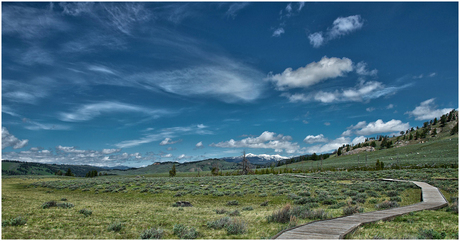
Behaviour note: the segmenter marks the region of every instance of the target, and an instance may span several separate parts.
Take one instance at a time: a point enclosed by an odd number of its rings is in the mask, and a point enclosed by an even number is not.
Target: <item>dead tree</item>
[[[246,175],[251,173],[250,164],[249,160],[246,159],[245,151],[243,152],[242,169],[242,175]]]

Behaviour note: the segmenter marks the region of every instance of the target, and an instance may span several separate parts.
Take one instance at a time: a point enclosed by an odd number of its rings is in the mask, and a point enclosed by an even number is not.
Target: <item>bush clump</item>
[[[248,207],[243,207],[242,210],[245,211],[250,211],[255,209],[251,206],[246,206]]]
[[[28,219],[23,218],[22,216],[18,216],[18,217],[7,220],[2,221],[2,227],[13,226],[21,226],[26,224],[27,220]]]
[[[266,218],[268,222],[287,223],[290,221],[290,214],[291,206],[290,204],[286,204],[282,209],[278,211],[274,211],[271,215],[267,216]]]
[[[387,200],[381,203],[376,205],[375,207],[378,209],[387,209],[397,207],[399,207],[399,204],[398,203],[394,201],[389,201]]]
[[[57,205],[57,202],[53,200],[51,201],[50,201],[43,203],[41,207],[43,208],[41,209],[45,209],[49,208],[58,206]]]
[[[223,228],[231,221],[230,217],[224,217],[220,219],[215,221],[208,221],[207,223],[207,227],[210,228],[215,229],[219,229]]]
[[[228,212],[224,209],[218,209],[214,211],[217,213],[215,214],[224,214]]]
[[[227,234],[231,235],[242,234],[246,232],[247,230],[247,226],[245,222],[241,220],[233,219],[234,220],[230,220],[230,221],[226,226]]]
[[[194,227],[187,227],[181,224],[175,224],[173,228],[173,231],[175,235],[182,239],[195,239],[198,237],[198,233]]]
[[[238,200],[234,200],[227,202],[226,206],[227,205],[230,206],[239,205],[239,204]]]
[[[268,206],[268,201],[266,201],[262,203],[261,202],[260,206]]]
[[[361,213],[365,210],[363,208],[358,206],[358,205],[354,206],[349,206],[343,209],[343,215],[346,216],[352,215],[356,213]]]
[[[234,210],[234,211],[229,213],[229,216],[240,216],[241,215],[239,211],[238,210]]]
[[[78,211],[80,212],[79,213],[83,214],[85,217],[91,216],[92,215],[92,211],[87,209],[82,209]]]
[[[122,229],[122,223],[118,221],[112,223],[108,226],[107,230],[110,231],[118,232],[119,231]]]
[[[152,229],[145,230],[141,233],[140,238],[143,239],[161,239],[163,237],[164,233],[165,232],[161,229],[157,228],[150,228]]]
[[[444,231],[442,232],[438,232],[432,229],[420,229],[418,233],[417,239],[443,239],[446,237],[446,233]]]

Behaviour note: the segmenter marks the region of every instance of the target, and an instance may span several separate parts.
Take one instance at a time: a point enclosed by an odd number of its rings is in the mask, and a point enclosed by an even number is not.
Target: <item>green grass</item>
[[[390,221],[380,221],[376,223],[364,225],[345,237],[348,239],[413,239],[422,238],[420,237],[421,230],[427,230],[431,229],[438,233],[444,232],[446,235],[445,239],[458,239],[458,214],[450,212],[446,212],[446,208],[438,210],[428,210],[412,213],[397,217]],[[421,239],[427,239],[426,237]]]
[[[343,193],[352,190],[360,191],[360,187],[366,187],[370,190],[378,189],[379,202],[390,198],[384,195],[389,190],[400,188],[401,206],[419,202],[420,189],[401,183],[392,183],[368,180],[353,180],[348,182],[332,180],[310,179],[286,176],[266,175],[255,175],[251,176],[221,177],[199,177],[151,178],[113,177],[81,178],[57,177],[45,178],[41,177],[3,178],[2,187],[2,219],[5,220],[21,216],[27,219],[27,226],[10,226],[2,228],[2,239],[138,239],[145,230],[155,228],[163,230],[163,239],[180,239],[173,231],[174,226],[179,224],[194,229],[199,235],[199,239],[258,239],[271,237],[287,225],[267,222],[265,218],[288,203],[294,204],[294,200],[307,190],[311,193],[311,198],[330,197],[342,202],[349,202],[353,199]],[[238,210],[240,214],[236,218],[245,224],[247,228],[243,233],[230,234],[224,229],[215,230],[207,227],[207,222],[218,220],[229,214],[216,214],[216,209],[226,209],[230,212]],[[42,209],[41,205],[45,202],[52,200],[58,201],[64,199],[75,206],[67,209],[61,208]],[[317,200],[314,210],[322,209],[334,217],[343,215],[342,208],[335,208],[331,205],[327,205]],[[120,222],[123,228],[116,232],[106,230],[113,222]],[[176,201],[189,201],[194,207],[172,207]],[[374,211],[376,205],[366,201],[362,206],[365,212]],[[80,213],[82,209],[91,210],[92,214],[88,217]],[[313,221],[312,219],[297,219],[297,224]],[[239,201],[237,206],[227,206],[228,201]],[[269,201],[267,206],[261,206],[265,201]],[[254,209],[242,211],[249,206]],[[181,196],[174,196],[179,192],[183,192]],[[223,193],[222,197],[212,193]],[[441,176],[437,171],[431,174]],[[261,197],[261,192],[268,195]],[[368,195],[367,200],[372,198]]]

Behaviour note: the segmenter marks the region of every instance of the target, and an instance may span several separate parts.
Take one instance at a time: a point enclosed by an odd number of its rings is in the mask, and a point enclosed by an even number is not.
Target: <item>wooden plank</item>
[[[418,186],[422,189],[422,202],[408,206],[365,213],[358,214],[325,220],[313,222],[284,231],[276,235],[273,239],[340,239],[361,225],[367,223],[376,222],[380,220],[384,220],[416,211],[431,209],[437,209],[449,205],[437,188],[423,182],[391,179],[381,179],[385,181],[398,181],[411,182]]]

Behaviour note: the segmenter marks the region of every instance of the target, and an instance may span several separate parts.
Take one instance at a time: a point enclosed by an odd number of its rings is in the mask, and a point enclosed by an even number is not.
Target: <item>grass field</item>
[[[330,217],[343,216],[343,209],[349,205],[362,207],[364,212],[377,210],[375,205],[392,198],[402,206],[420,202],[420,189],[406,183],[387,182],[376,180],[380,176],[399,178],[404,171],[406,178],[438,180],[431,178],[451,178],[458,170],[435,168],[429,172],[425,170],[390,170],[374,172],[335,172],[331,180],[303,178],[289,176],[269,175],[202,177],[153,178],[117,177],[80,178],[64,177],[39,177],[34,176],[7,178],[3,178],[2,187],[2,220],[9,220],[21,216],[27,220],[26,225],[16,226],[7,226],[2,228],[2,239],[139,239],[144,231],[153,227],[163,230],[163,238],[172,239],[180,238],[174,231],[174,226],[180,224],[195,230],[199,239],[254,239],[269,238],[290,225],[305,223],[315,219],[298,217],[289,223],[268,222],[266,218],[289,203],[293,206],[315,211],[323,210]],[[227,216],[243,222],[244,233],[230,234],[224,229],[212,229],[207,224]],[[52,200],[62,203],[72,203],[75,207],[67,208],[56,207],[43,209],[42,204]],[[456,196],[454,190],[458,190],[458,181],[446,180],[447,196]],[[189,201],[194,207],[173,207],[176,201]],[[109,231],[108,226],[117,222],[121,224],[120,231]],[[89,210],[93,213],[87,217],[79,211],[83,209]],[[232,200],[239,205],[226,205]],[[215,212],[222,209],[227,212],[221,214]],[[458,228],[458,221],[450,225]],[[318,177],[328,173],[317,173]],[[260,206],[267,201],[268,206]],[[397,191],[391,195],[388,191]]]

